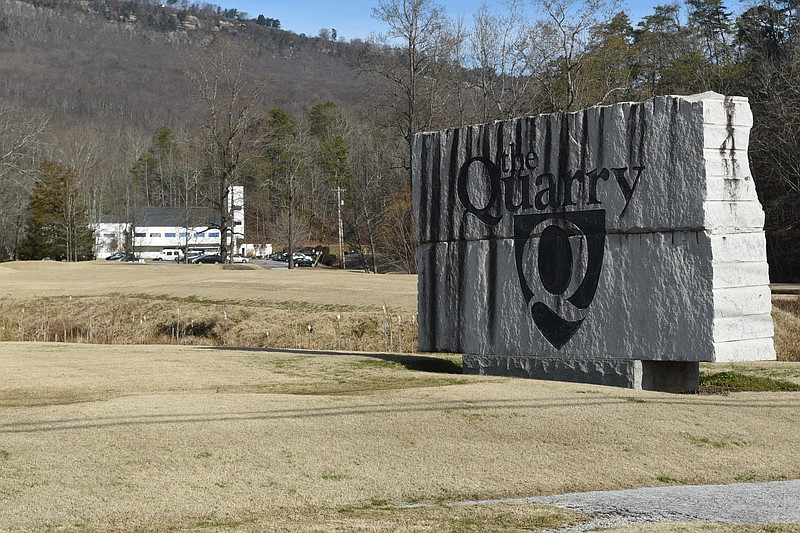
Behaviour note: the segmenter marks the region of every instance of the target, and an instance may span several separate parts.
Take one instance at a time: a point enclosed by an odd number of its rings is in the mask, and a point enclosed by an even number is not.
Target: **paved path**
[[[800,480],[722,485],[689,485],[564,494],[551,496],[488,501],[460,502],[464,504],[512,502],[533,502],[562,507],[592,516],[592,520],[574,527],[561,529],[556,531],[587,531],[599,528],[618,527],[639,523],[699,521],[738,524],[769,524],[797,522],[800,528]]]

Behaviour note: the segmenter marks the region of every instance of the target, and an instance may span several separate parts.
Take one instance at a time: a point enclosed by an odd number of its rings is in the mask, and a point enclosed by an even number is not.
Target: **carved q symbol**
[[[527,214],[514,216],[514,238],[515,260],[521,288],[535,324],[547,340],[558,350],[566,344],[579,329],[585,317],[583,312],[592,302],[596,291],[603,262],[605,235],[605,210],[592,210],[583,212]],[[535,293],[531,286],[543,288]]]

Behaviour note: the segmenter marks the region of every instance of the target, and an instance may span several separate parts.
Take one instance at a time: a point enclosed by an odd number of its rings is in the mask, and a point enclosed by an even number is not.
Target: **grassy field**
[[[416,352],[417,278],[409,275],[372,275],[361,272],[320,269],[271,270],[257,265],[210,265],[132,264],[98,261],[85,263],[25,262],[0,264],[0,341],[83,342],[114,344],[172,344],[358,351]],[[800,361],[800,297],[781,295],[774,298],[775,342],[779,360]]]
[[[516,504],[456,505],[452,502],[643,486],[799,479],[800,392],[745,392],[675,395],[585,385],[460,375],[459,356],[417,356],[390,354],[383,348],[413,350],[416,277],[302,269],[291,272],[208,266],[96,264],[20,263],[0,265],[0,365],[0,531],[230,531],[497,532],[538,530],[576,523],[585,518],[545,506]],[[800,383],[800,363],[776,362],[704,366],[705,370]],[[712,532],[798,531],[800,525],[753,527],[694,524],[670,524],[614,530]],[[251,347],[226,347],[244,339],[248,329],[259,329],[261,338],[250,338]],[[372,350],[356,356],[345,353],[352,349]],[[431,504],[421,508],[398,507],[415,503]],[[103,344],[125,340],[142,345]],[[307,346],[328,350],[309,354]],[[49,342],[66,338],[84,343]],[[38,342],[16,342],[16,335]],[[147,345],[156,339],[171,344]]]
[[[0,531],[127,531],[519,531],[556,526],[582,519],[556,509],[529,505],[449,506],[447,502],[641,486],[792,479],[800,477],[800,393],[738,393],[723,395],[673,395],[584,385],[427,372],[410,368],[447,368],[422,361],[371,355],[308,355],[298,351],[172,346],[115,346],[44,343],[0,343]],[[398,509],[396,505],[421,502],[435,505],[420,509]]]
[[[357,272],[317,269],[272,270],[254,265],[224,265],[124,264],[98,261],[86,263],[25,262],[0,264],[0,340],[99,342],[111,344],[195,344],[237,346],[411,352],[416,351],[416,275],[373,275]]]

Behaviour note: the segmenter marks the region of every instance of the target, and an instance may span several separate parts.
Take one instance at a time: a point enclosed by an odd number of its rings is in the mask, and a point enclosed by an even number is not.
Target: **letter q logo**
[[[516,266],[522,292],[535,324],[547,340],[558,350],[566,344],[579,329],[585,317],[585,311],[593,301],[597,288],[603,260],[605,240],[605,209],[587,211],[527,214],[514,215],[514,247]],[[543,288],[535,293],[531,287]]]

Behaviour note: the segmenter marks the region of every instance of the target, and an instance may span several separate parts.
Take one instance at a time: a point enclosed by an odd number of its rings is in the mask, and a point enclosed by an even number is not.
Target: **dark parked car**
[[[124,252],[117,252],[112,255],[106,258],[107,261],[119,261],[123,259],[125,255]]]
[[[301,252],[296,252],[293,254],[294,264],[295,266],[304,267],[313,267],[313,259],[306,255]]]
[[[110,260],[116,261],[123,262],[142,262],[140,258],[134,253],[130,252],[126,254],[125,253],[115,254],[115,258]]]
[[[217,264],[221,262],[219,254],[206,254],[208,255],[203,255],[198,258],[193,264]]]

